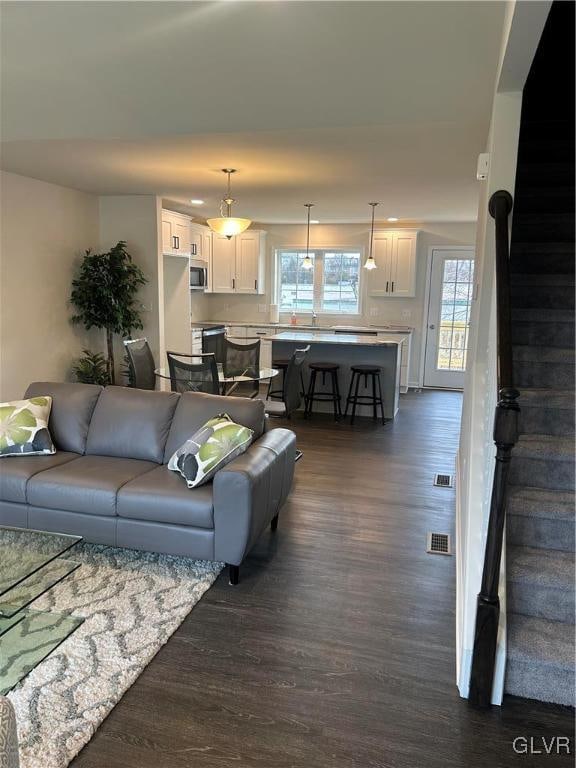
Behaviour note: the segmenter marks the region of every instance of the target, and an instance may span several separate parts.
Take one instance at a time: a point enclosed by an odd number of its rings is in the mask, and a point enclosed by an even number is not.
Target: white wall
[[[86,248],[98,248],[98,199],[92,195],[14,174],[0,172],[1,207],[0,219],[0,400],[20,398],[30,382],[36,380],[63,380],[68,377],[72,361],[81,355],[82,349],[89,344],[94,349],[103,347],[93,333],[87,334],[82,327],[72,326],[70,320],[72,313],[69,300],[73,274]]]
[[[417,262],[416,298],[407,299],[372,297],[367,295],[365,280],[362,290],[361,314],[349,316],[335,315],[322,315],[320,321],[324,324],[340,324],[350,322],[357,324],[397,323],[414,327],[411,367],[411,383],[416,384],[419,378],[421,339],[421,327],[423,317],[427,254],[432,245],[469,245],[474,243],[476,226],[475,222],[464,223],[414,224],[420,231]],[[289,246],[305,246],[305,227],[301,225],[260,225],[267,233],[267,251],[266,294],[259,296],[224,294],[206,294],[200,307],[201,317],[198,308],[192,310],[196,319],[263,323],[268,320],[269,305],[276,302],[272,294],[274,253],[276,249]],[[365,224],[343,224],[339,225],[314,225],[311,230],[311,245],[319,247],[342,247],[346,246],[367,248],[369,239],[369,226]],[[397,229],[397,227],[381,225],[378,229]],[[280,320],[287,321],[289,316],[285,313]],[[309,316],[301,315],[301,321],[309,320]],[[364,279],[366,274],[364,269],[360,278]],[[265,311],[259,312],[260,305]]]
[[[471,660],[474,637],[477,595],[480,589],[494,468],[495,450],[492,431],[497,395],[495,248],[494,222],[487,212],[488,199],[496,191],[502,189],[514,192],[523,87],[550,7],[550,2],[508,2],[503,33],[499,76],[494,97],[490,131],[486,149],[490,154],[490,168],[487,180],[483,182],[479,205],[476,272],[479,288],[478,298],[473,304],[460,442],[457,460],[456,542],[457,576],[456,632],[457,636],[457,682],[461,696],[468,697]],[[504,547],[499,592],[501,608],[492,703],[500,705],[503,693],[506,655],[506,602],[505,551]]]
[[[144,328],[140,331],[134,331],[134,336],[145,336],[148,340],[156,362],[164,361],[165,353],[164,326],[164,290],[163,259],[161,253],[161,199],[154,196],[142,195],[128,195],[124,196],[104,196],[99,198],[100,230],[100,247],[107,250],[121,240],[127,241],[127,250],[143,271],[148,281],[147,285],[142,288],[139,297]],[[123,349],[121,339],[116,339],[115,350],[117,381],[123,360]]]

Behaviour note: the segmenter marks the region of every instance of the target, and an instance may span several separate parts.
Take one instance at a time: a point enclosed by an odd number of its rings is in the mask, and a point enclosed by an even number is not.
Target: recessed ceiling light
[[[318,224],[320,223],[319,220],[311,220],[310,223],[313,224]]]
[[[203,205],[205,201],[201,199],[191,199],[190,202],[193,205]]]
[[[397,222],[399,219],[396,217],[388,217],[387,220],[389,222]]]

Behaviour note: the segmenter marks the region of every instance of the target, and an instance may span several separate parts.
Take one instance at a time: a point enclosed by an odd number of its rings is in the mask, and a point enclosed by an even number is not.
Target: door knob
[[[435,325],[434,324],[430,324],[429,327],[429,329],[433,329],[431,330],[435,329]]]

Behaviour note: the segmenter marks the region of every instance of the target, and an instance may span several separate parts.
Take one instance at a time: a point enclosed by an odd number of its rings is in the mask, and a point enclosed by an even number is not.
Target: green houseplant
[[[88,330],[94,327],[104,329],[106,333],[107,354],[106,359],[106,371],[109,383],[115,384],[115,375],[113,341],[114,333],[124,337],[129,336],[134,329],[142,329],[143,327],[136,301],[137,292],[147,281],[141,269],[133,261],[126,249],[126,241],[120,241],[108,252],[97,254],[87,250],[77,276],[72,283],[71,302],[76,311],[72,318],[73,323],[82,324]]]
[[[72,371],[77,381],[81,383],[87,383],[105,386],[110,383],[107,359],[100,353],[94,353],[84,348],[82,357],[75,361],[72,367]]]

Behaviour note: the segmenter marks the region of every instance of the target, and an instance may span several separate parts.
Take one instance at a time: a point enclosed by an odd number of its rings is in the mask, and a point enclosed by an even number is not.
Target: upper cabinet
[[[405,230],[383,230],[374,232],[373,254],[378,268],[368,273],[368,291],[371,296],[381,296],[403,298],[416,297],[416,275],[418,230]]]
[[[212,250],[210,262],[210,292],[217,293],[263,294],[265,290],[265,243],[266,233],[258,230],[249,230],[229,239],[212,234]]]
[[[190,217],[171,211],[162,209],[162,242],[163,254],[168,255],[190,257],[192,251],[191,236],[191,221]]]

